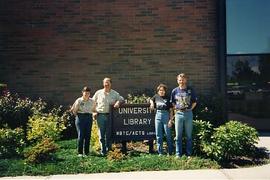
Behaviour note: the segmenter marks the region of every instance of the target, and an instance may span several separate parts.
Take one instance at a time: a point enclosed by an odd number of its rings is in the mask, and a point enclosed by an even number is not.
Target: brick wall
[[[207,94],[217,89],[218,74],[217,69],[217,47],[218,43],[217,24],[217,0],[91,0],[25,0],[0,1],[0,83],[7,83],[10,90],[19,93],[24,96],[39,97],[62,104],[70,104],[79,96],[82,86],[89,85],[94,91],[102,87],[102,80],[106,75],[113,78],[113,87],[124,96],[129,93],[146,89],[154,89],[159,82],[164,82],[171,88],[176,86],[176,75],[183,71],[188,74],[190,83],[194,86],[198,93]]]

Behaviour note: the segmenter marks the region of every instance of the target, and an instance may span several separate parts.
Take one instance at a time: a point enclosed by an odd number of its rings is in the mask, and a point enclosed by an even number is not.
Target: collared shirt
[[[81,97],[79,98],[75,101],[75,102],[72,107],[73,111],[73,112],[80,113],[93,113],[94,107],[95,104],[93,103],[95,103],[93,99],[89,98],[87,101],[83,100],[83,98]]]
[[[110,92],[105,92],[104,89],[100,89],[94,94],[93,98],[96,103],[96,111],[99,113],[109,113],[109,109],[110,105],[112,105],[117,101],[121,101],[125,99],[119,95],[121,94],[112,89],[111,88]]]

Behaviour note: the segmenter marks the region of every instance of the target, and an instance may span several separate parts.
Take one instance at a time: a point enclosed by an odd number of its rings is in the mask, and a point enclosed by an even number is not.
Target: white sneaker
[[[83,154],[78,154],[78,157],[83,157]]]

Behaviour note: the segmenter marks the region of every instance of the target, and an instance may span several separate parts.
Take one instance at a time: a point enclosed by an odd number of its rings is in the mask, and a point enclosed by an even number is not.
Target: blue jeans
[[[175,122],[176,140],[176,156],[181,156],[182,154],[182,139],[183,127],[185,128],[186,138],[187,136],[186,149],[186,155],[189,156],[192,154],[192,137],[193,119],[193,114],[191,110],[187,110],[189,111],[181,112],[176,112],[175,117]]]
[[[84,152],[87,156],[89,154],[90,142],[91,135],[92,123],[92,114],[88,113],[84,114],[78,113],[76,117],[75,123],[77,131],[78,137],[77,141],[78,145],[78,152],[79,154],[83,154],[83,149],[84,151]]]
[[[101,147],[101,153],[106,155],[107,151],[111,150],[111,146],[110,131],[110,125],[109,114],[98,113],[97,118],[97,122],[99,130],[99,139]]]
[[[169,116],[169,111],[163,110],[157,110],[155,117],[155,128],[157,143],[157,149],[159,154],[162,154],[163,152],[163,129],[164,129],[166,136],[168,149],[168,153],[171,155],[173,151],[173,144],[172,139],[171,130],[168,126]]]

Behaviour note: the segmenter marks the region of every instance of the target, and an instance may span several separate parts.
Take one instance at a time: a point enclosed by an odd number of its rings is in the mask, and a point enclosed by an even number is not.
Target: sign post
[[[112,122],[111,127],[111,139],[116,142],[127,141],[151,140],[155,139],[155,112],[152,110],[150,110],[150,105],[148,104],[124,104],[117,108],[111,108],[110,114],[111,122]]]

